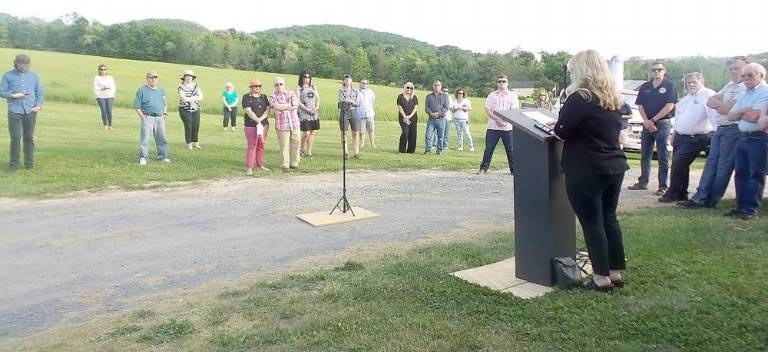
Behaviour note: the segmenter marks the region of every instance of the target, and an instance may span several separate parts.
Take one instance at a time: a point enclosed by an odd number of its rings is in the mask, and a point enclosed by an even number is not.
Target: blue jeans
[[[436,146],[438,152],[442,152],[444,145],[444,141],[443,137],[446,126],[446,121],[443,117],[443,119],[428,118],[425,139],[425,151],[427,152],[431,151],[433,134],[436,134]]]
[[[511,173],[513,172],[513,144],[512,131],[504,131],[502,130],[486,129],[486,144],[482,162],[481,161],[480,170],[488,170],[496,147],[498,143],[499,139],[501,139],[504,145],[508,161],[509,168]]]
[[[149,159],[149,152],[148,148],[150,136],[154,136],[157,150],[157,156],[158,160],[162,160],[168,158],[168,147],[165,132],[165,118],[162,116],[153,116],[145,115],[141,121],[140,142],[139,157],[142,158]]]
[[[98,104],[100,108],[102,121],[104,126],[112,126],[112,112],[113,102],[114,98],[96,98]]]
[[[24,164],[26,168],[32,168],[34,163],[34,131],[36,123],[36,112],[30,112],[25,114],[19,113],[15,113],[8,111],[8,129],[10,137],[10,154],[9,167],[16,170],[19,166],[23,138]]]
[[[658,175],[658,187],[661,189],[667,189],[668,172],[669,166],[667,145],[669,136],[671,131],[671,124],[668,119],[662,120],[656,123],[657,131],[653,133],[644,128],[641,134],[641,174],[637,182],[643,185],[647,185],[649,181],[650,170],[654,144],[656,145],[659,166]]]
[[[449,121],[445,120],[445,128],[443,134],[443,138],[442,149],[448,149],[448,135],[449,131],[450,123]],[[435,133],[432,136],[432,143],[431,147],[436,149],[437,145],[437,132],[435,129]]]
[[[760,207],[765,183],[767,162],[766,157],[768,150],[768,134],[759,131],[758,132],[742,133],[740,138],[736,146],[735,163],[736,209],[741,212],[747,214],[756,214]]]
[[[717,203],[721,200],[729,184],[734,168],[735,147],[740,135],[737,124],[733,124],[719,127],[710,140],[710,149],[700,181],[698,186],[697,191],[690,200],[708,207],[715,207]]]
[[[463,140],[463,136],[465,133],[469,142],[469,146],[472,148],[474,147],[473,140],[471,134],[470,128],[467,120],[462,120],[456,119],[454,120],[457,134],[457,143],[460,148],[464,146]]]

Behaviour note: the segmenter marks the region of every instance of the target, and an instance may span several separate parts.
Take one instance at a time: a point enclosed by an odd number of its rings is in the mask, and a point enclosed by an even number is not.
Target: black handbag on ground
[[[553,267],[555,274],[555,276],[558,287],[566,289],[577,286],[582,284],[582,280],[581,271],[576,261],[571,257],[557,257],[552,259]]]

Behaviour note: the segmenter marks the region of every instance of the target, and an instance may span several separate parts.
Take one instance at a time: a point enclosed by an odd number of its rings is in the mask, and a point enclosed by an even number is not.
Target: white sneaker
[[[193,150],[193,143],[189,143],[188,145],[187,143],[187,149],[189,150]]]
[[[461,146],[456,149],[459,151],[463,151],[464,150],[463,146]]]
[[[470,147],[470,151],[474,152],[475,150],[475,148],[474,147]]]
[[[147,165],[147,159],[142,157],[142,158],[139,159],[139,165],[143,165],[141,166]]]
[[[171,160],[168,158],[164,158],[166,159],[162,159],[162,162],[167,163],[171,163]]]
[[[229,130],[229,128],[228,127],[224,127],[223,129],[225,132]]]
[[[252,176],[253,174],[253,170],[252,168],[248,168],[246,171],[246,175],[248,176]]]
[[[198,149],[202,149],[202,148],[199,144],[199,142],[194,142],[194,147]]]

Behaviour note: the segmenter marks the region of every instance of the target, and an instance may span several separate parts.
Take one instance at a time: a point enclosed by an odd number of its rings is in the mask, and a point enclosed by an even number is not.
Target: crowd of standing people
[[[675,83],[666,78],[666,65],[657,61],[650,66],[651,79],[639,88],[636,104],[643,119],[641,138],[641,175],[629,190],[647,190],[649,184],[652,154],[658,158],[658,187],[656,191],[660,202],[677,202],[679,206],[689,208],[712,208],[722,198],[734,170],[737,199],[735,208],[726,215],[741,219],[756,219],[761,204],[768,161],[768,87],[763,66],[738,55],[725,63],[732,80],[718,92],[707,88],[702,73],[694,72],[685,75],[686,95],[678,100]],[[280,166],[284,170],[298,169],[301,158],[312,158],[315,135],[320,128],[320,92],[312,82],[311,72],[301,71],[295,89],[289,89],[282,77],[274,78],[274,91],[265,94],[261,80],[250,80],[247,94],[239,96],[232,82],[226,82],[221,95],[224,131],[235,131],[241,106],[246,145],[245,170],[249,176],[255,170],[265,170],[265,146],[271,127],[268,117],[272,114],[281,157]],[[13,69],[4,74],[0,83],[0,96],[8,100],[9,135],[11,144],[9,170],[19,169],[22,148],[25,168],[34,168],[34,132],[37,115],[43,104],[43,90],[37,75],[31,71],[29,55],[16,55]],[[451,123],[456,127],[456,150],[465,150],[465,138],[470,152],[475,149],[469,122],[472,105],[462,87],[452,93],[437,79],[424,99],[425,128],[423,154],[441,154],[448,149],[448,139]],[[351,74],[344,74],[337,96],[340,132],[344,159],[349,158],[350,141],[353,158],[360,159],[366,135],[371,146],[375,148],[376,93],[368,86],[367,78],[359,80],[357,88],[353,87]],[[146,73],[146,83],[137,89],[132,106],[141,121],[138,160],[139,166],[150,163],[149,146],[150,136],[156,141],[156,160],[171,163],[165,131],[168,108],[166,91],[159,83],[159,73],[152,71]],[[488,94],[483,108],[487,119],[484,151],[478,174],[487,174],[498,141],[504,145],[510,174],[514,172],[512,125],[497,115],[498,111],[520,108],[518,95],[508,88],[508,76],[501,74],[496,79],[496,89]],[[184,143],[189,150],[201,149],[199,138],[203,90],[196,82],[197,75],[191,70],[184,70],[177,88],[179,117],[184,127]],[[420,99],[414,94],[415,84],[407,82],[395,102],[401,132],[397,153],[415,153]],[[93,80],[93,89],[104,130],[113,130],[112,112],[117,86],[106,65],[100,64]],[[709,152],[702,177],[695,195],[688,197],[690,164],[706,148]],[[627,129],[626,118],[631,116],[631,109],[623,102],[619,106],[620,128],[618,141]],[[541,91],[535,106],[549,111],[552,107],[547,91]],[[670,139],[673,149],[670,174],[670,157],[666,146]]]

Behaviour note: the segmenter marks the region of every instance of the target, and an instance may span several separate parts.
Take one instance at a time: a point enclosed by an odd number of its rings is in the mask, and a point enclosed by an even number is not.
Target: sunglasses
[[[248,87],[252,88],[260,88],[263,86],[261,85],[252,85]]]
[[[305,75],[302,77],[307,78],[311,78],[311,76],[309,75]]]
[[[406,89],[414,90],[413,89],[415,88],[411,87],[406,87]]]
[[[368,82],[359,82],[362,84],[368,84]]]
[[[651,72],[660,72],[666,70],[663,68],[653,68],[652,67]]]
[[[285,84],[283,83],[276,83],[275,86],[282,86]]]
[[[146,77],[152,79],[156,79],[159,77],[157,76],[149,76],[151,77]]]
[[[503,83],[507,83],[507,80],[497,80],[497,83],[501,83],[499,84]]]
[[[99,71],[105,71],[108,69],[106,68],[99,68]]]

